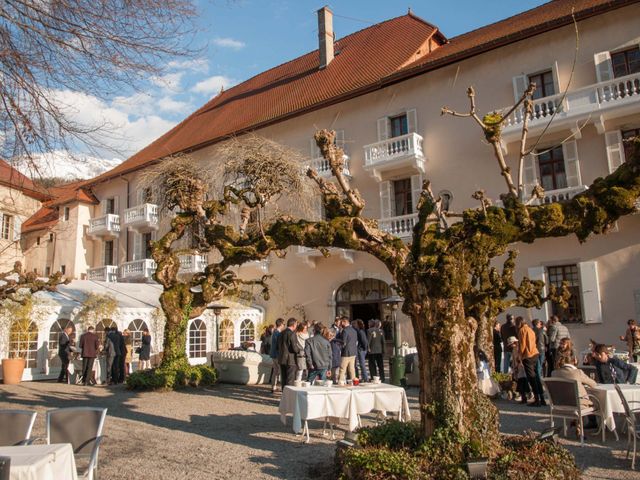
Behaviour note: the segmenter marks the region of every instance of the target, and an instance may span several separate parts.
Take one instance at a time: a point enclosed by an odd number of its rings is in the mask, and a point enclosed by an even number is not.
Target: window
[[[395,216],[407,215],[413,213],[412,190],[410,177],[405,179],[397,180],[393,181],[395,212]]]
[[[567,188],[567,178],[565,170],[565,165],[562,146],[558,146],[538,154],[538,160],[540,175],[540,182],[545,191]]]
[[[106,336],[105,332],[106,328],[111,328],[116,327],[116,323],[110,319],[104,319],[96,324],[95,329],[95,333],[98,337],[101,344],[105,344],[104,343]]]
[[[408,134],[408,121],[406,113],[398,116],[392,117],[389,118],[390,132],[390,137],[396,137]]]
[[[105,201],[105,214],[114,214],[116,213],[115,202],[115,198],[111,197],[113,198],[107,198]]]
[[[0,234],[1,238],[7,240],[13,238],[13,230],[14,218],[12,215],[2,214],[2,221]]]
[[[63,220],[65,221],[69,221],[70,215],[70,207],[64,207],[63,212]]]
[[[453,199],[453,195],[450,191],[446,190],[442,190],[444,191],[439,192],[439,196],[441,199],[441,211],[446,212],[450,210],[451,204]]]
[[[58,343],[59,337],[62,331],[69,325],[75,333],[75,326],[73,322],[68,319],[59,319],[53,323],[50,329],[49,336],[48,348],[49,352],[49,357],[54,358],[58,353]]]
[[[633,48],[611,54],[611,60],[614,77],[617,78],[640,72],[640,48],[635,47]]]
[[[18,356],[24,356],[26,361],[26,368],[37,368],[37,363],[38,329],[34,321],[27,323],[23,321],[13,321],[10,328],[9,345],[9,353],[11,358],[15,358]]]
[[[49,235],[49,242],[53,242],[54,240],[54,235],[55,234],[51,233]]]
[[[46,266],[45,269],[45,276],[48,277],[50,276],[51,268],[50,266]]]
[[[544,72],[528,76],[529,83],[536,83],[536,89],[533,96],[533,100],[553,95],[555,94],[555,85],[554,83],[553,72],[550,70]]]
[[[206,357],[206,325],[201,319],[196,319],[189,325],[189,348],[188,350],[190,358],[199,358]]]
[[[219,336],[220,334],[219,346],[220,350],[228,350],[234,348],[234,327],[233,323],[229,320],[224,319],[219,326]]]
[[[153,238],[152,233],[153,232],[147,232],[149,233],[144,233],[142,236],[142,246],[143,258],[148,259],[152,258],[152,251],[151,242]]]
[[[104,265],[114,265],[114,244],[113,240],[109,240],[104,242]]]
[[[132,343],[135,348],[141,345],[142,333],[145,329],[149,329],[146,323],[141,319],[134,319],[127,327],[130,332],[131,336]]]
[[[249,342],[253,342],[255,339],[255,330],[254,323],[250,319],[246,319],[241,322],[240,327],[240,343]]]
[[[61,265],[60,270],[60,271],[64,276],[66,273],[66,265]]]
[[[632,142],[628,141],[625,142],[625,140],[629,140],[636,137],[640,137],[640,127],[635,129],[623,130],[621,134],[623,141],[623,146],[625,158],[630,158],[634,150],[634,146]]]
[[[548,277],[549,284],[554,285],[558,288],[561,288],[563,282],[567,282],[568,288],[571,295],[568,301],[568,306],[565,308],[555,302],[551,302],[551,313],[558,316],[562,322],[577,323],[583,321],[583,315],[581,297],[580,274],[577,264],[572,265],[567,265],[547,267]]]

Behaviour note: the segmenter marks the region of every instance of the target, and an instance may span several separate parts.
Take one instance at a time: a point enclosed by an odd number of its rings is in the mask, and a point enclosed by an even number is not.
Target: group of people
[[[82,359],[82,370],[79,382],[86,386],[97,385],[93,367],[96,359],[100,354],[104,355],[106,362],[106,380],[109,385],[123,383],[127,375],[132,371],[133,339],[128,329],[121,332],[115,327],[106,327],[104,342],[100,342],[100,337],[96,334],[93,326],[89,326],[86,332],[81,335],[76,345],[72,326],[67,326],[60,334],[58,340],[58,355],[61,361],[61,369],[57,381],[61,383],[67,383],[69,375],[69,364],[73,355],[79,355]],[[150,361],[151,349],[151,336],[147,328],[142,333],[140,345],[135,349],[139,356],[139,369],[146,369],[151,367]]]
[[[267,327],[261,338],[261,353],[269,354],[273,361],[271,377],[272,391],[276,392],[279,380],[282,388],[303,379],[312,383],[317,378],[323,380],[332,379],[338,382],[345,382],[347,378],[352,379],[358,378],[361,382],[369,382],[374,375],[384,381],[384,371],[383,358],[385,342],[380,320],[371,320],[369,330],[365,329],[364,321],[358,319],[351,321],[345,316],[337,316],[331,326],[327,327],[321,323],[302,321],[292,318],[285,320],[279,317],[274,324]]]

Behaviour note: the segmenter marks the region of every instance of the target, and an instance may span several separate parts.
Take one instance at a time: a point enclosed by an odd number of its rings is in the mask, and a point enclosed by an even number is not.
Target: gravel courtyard
[[[104,433],[107,437],[100,452],[99,478],[104,479],[225,479],[236,478],[259,479],[328,479],[336,442],[320,437],[319,422],[311,422],[312,444],[305,445],[292,432],[290,426],[284,427],[277,412],[279,398],[272,395],[268,387],[221,385],[206,390],[162,393],[137,393],[128,391],[122,387],[88,387],[63,385],[51,382],[26,382],[16,386],[0,386],[0,408],[34,408],[40,412],[34,430],[34,436],[44,436],[45,410],[51,408],[95,405],[109,408]],[[625,459],[626,435],[617,443],[609,433],[605,445],[591,437],[583,449],[573,440],[561,439],[575,454],[586,479],[640,479],[640,473],[630,471],[630,462]],[[500,401],[502,432],[519,433],[528,428],[539,432],[548,425],[547,411]],[[408,393],[413,417],[417,418],[417,390],[411,389]]]

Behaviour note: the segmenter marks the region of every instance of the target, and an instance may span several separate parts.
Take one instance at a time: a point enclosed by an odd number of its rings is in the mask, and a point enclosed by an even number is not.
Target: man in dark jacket
[[[72,326],[67,326],[60,334],[58,338],[58,354],[61,360],[61,368],[60,373],[58,379],[57,378],[58,383],[67,383],[68,379],[68,369],[70,358],[71,349],[70,336],[73,330]]]
[[[270,380],[272,388],[272,392],[276,392],[278,383],[280,379],[279,352],[279,338],[282,332],[285,328],[285,322],[283,318],[278,318],[275,323],[275,329],[272,334],[269,354],[272,360],[272,368]]]
[[[118,355],[115,360],[118,362],[118,377],[115,377],[118,383],[124,383],[126,371],[125,367],[126,355],[126,348],[125,339],[122,333],[116,329],[116,338],[118,343],[116,348],[118,349]]]
[[[493,341],[494,363],[494,367],[496,372],[500,373],[502,370],[502,365],[501,365],[503,349],[502,342],[502,338],[500,333],[501,325],[496,321],[494,326],[493,333]]]
[[[355,360],[358,349],[358,340],[357,333],[353,327],[351,326],[348,318],[343,317],[341,323],[342,329],[339,335],[339,339],[342,344],[342,353],[339,377],[339,382],[345,382],[347,370],[351,379],[356,378],[355,369]]]
[[[83,367],[82,372],[82,379],[83,385],[95,385],[96,382],[93,376],[93,365],[100,349],[100,344],[99,339],[94,332],[94,327],[90,326],[87,331],[81,336],[79,346],[81,351]]]
[[[120,367],[121,363],[124,363],[124,345],[121,346],[120,341],[121,334],[117,331],[117,327],[111,327],[108,332],[107,336],[113,345],[113,352],[109,354],[112,355],[110,381],[111,384],[116,384],[119,382],[121,369]]]
[[[297,355],[301,352],[295,332],[297,325],[297,321],[294,317],[287,320],[287,327],[280,335],[278,339],[278,362],[280,366],[281,383],[283,391],[285,386],[294,384],[296,373]]]
[[[332,357],[332,350],[330,342],[325,338],[326,328],[321,324],[314,325],[314,335],[306,340],[304,351],[307,364],[307,368],[309,372],[307,381],[312,382],[318,377],[322,380],[326,380],[327,370],[331,367]]]
[[[635,384],[637,379],[638,371],[636,367],[619,359],[609,355],[607,346],[603,344],[599,344],[594,347],[593,356],[595,360],[596,374],[598,383],[608,384],[619,383],[626,383]]]

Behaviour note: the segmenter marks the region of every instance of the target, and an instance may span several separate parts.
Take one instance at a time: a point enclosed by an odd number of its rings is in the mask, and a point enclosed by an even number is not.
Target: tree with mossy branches
[[[304,184],[299,167],[291,164],[292,152],[269,141],[255,137],[232,140],[219,160],[225,171],[215,176],[213,192],[201,165],[187,158],[171,159],[158,165],[151,174],[166,208],[176,211],[167,233],[153,244],[153,257],[158,265],[155,278],[164,287],[160,300],[166,319],[163,368],[180,368],[187,363],[185,338],[188,319],[200,315],[209,303],[248,287],[259,287],[263,295],[269,296],[268,276],[249,281],[238,278],[236,266],[265,259],[271,254],[282,256],[290,246],[301,246],[319,249],[328,256],[330,247],[367,252],[382,261],[392,275],[398,293],[404,297],[403,312],[411,318],[419,356],[421,431],[424,437],[445,438],[451,432],[460,451],[492,456],[499,448],[497,410],[477,388],[475,348],[490,336],[491,320],[510,306],[538,307],[551,298],[561,302],[566,300],[566,290],[552,288],[545,296],[543,281],[515,280],[516,243],[574,234],[582,243],[592,234],[605,233],[619,217],[633,212],[640,193],[639,147],[628,161],[608,177],[596,179],[588,190],[567,201],[538,205],[536,201],[544,193],[538,185],[531,193],[524,190],[521,174],[527,139],[527,119],[523,123],[518,180],[514,181],[500,147],[502,124],[511,112],[490,114],[481,118],[475,110],[475,91],[468,89],[469,111],[461,114],[444,107],[443,114],[468,117],[477,123],[494,153],[506,187],[501,206],[493,205],[481,190],[472,194],[480,206],[459,213],[444,211],[441,200],[432,193],[430,182],[425,180],[417,207],[418,217],[410,244],[379,229],[377,221],[363,216],[365,201],[343,174],[343,151],[334,144],[334,132],[323,130],[315,134],[316,143],[329,164],[335,181],[325,181],[311,168],[306,174],[321,196],[326,218],[315,220],[274,210],[283,191],[288,193],[288,205],[298,204],[289,197],[304,194]],[[179,256],[198,252],[214,259],[203,272],[185,279],[179,276]],[[533,84],[514,108],[524,108],[526,118],[532,113]],[[505,259],[499,268],[491,261],[504,255]]]

